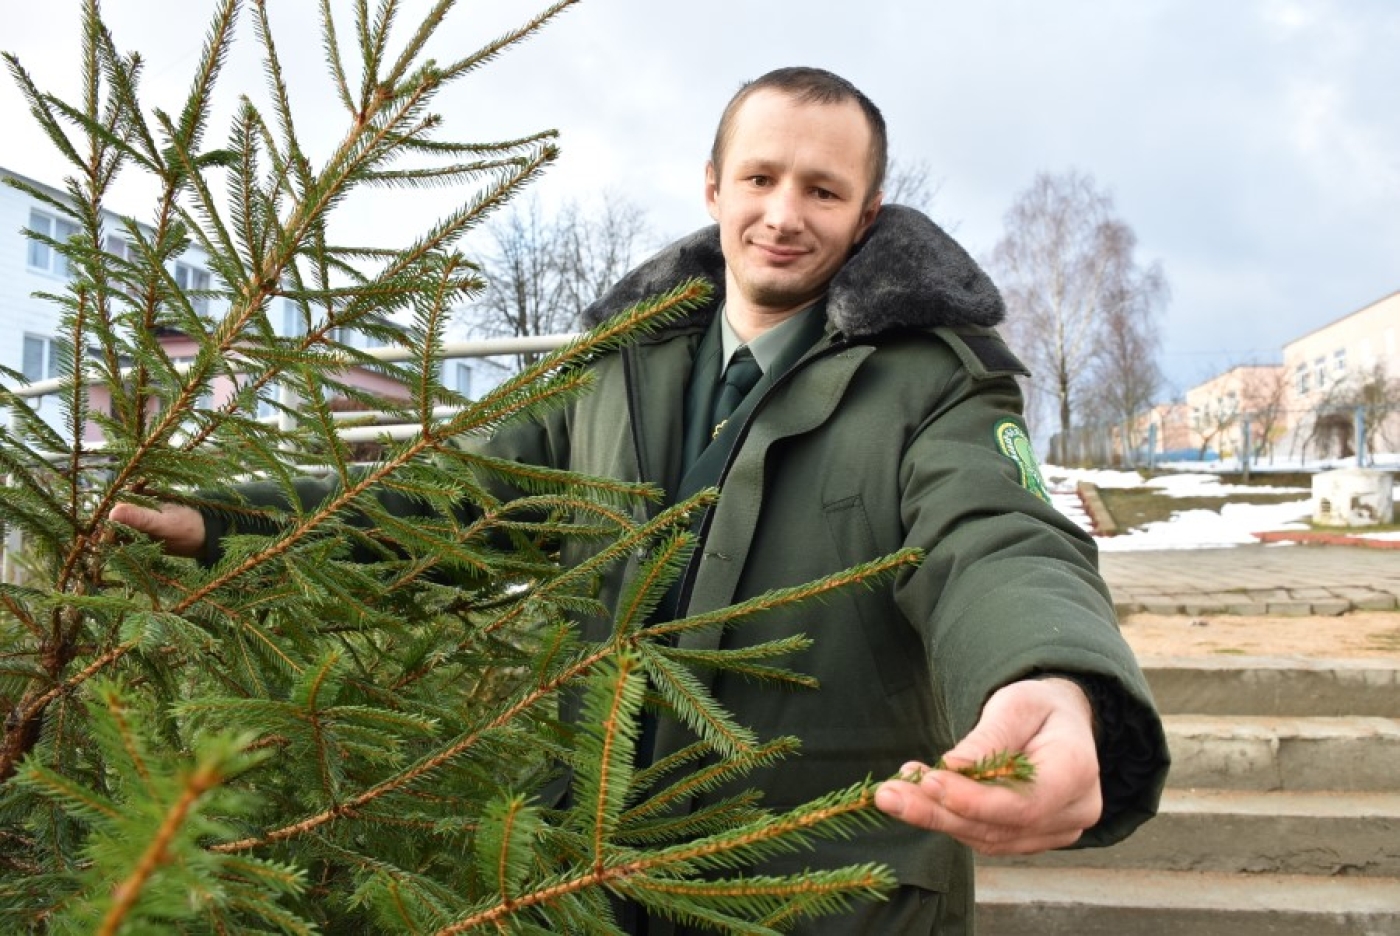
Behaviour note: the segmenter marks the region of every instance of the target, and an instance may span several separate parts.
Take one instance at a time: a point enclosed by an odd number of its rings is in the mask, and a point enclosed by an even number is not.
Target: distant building
[[[54,206],[8,184],[0,184],[0,364],[22,374],[28,384],[58,376],[63,358],[75,352],[59,332],[60,308],[54,301],[38,297],[36,293],[63,294],[70,276],[64,257],[48,245],[24,236],[25,227],[61,241],[78,231]],[[180,289],[198,293],[218,287],[201,250],[194,245],[172,265],[171,274]],[[408,399],[408,389],[373,368],[351,367],[342,380],[387,398]],[[278,297],[269,308],[268,320],[276,334],[286,337],[304,334],[306,322],[294,303]],[[192,338],[172,329],[157,334],[169,357],[176,362],[193,358],[197,344]],[[104,217],[105,249],[116,256],[126,256],[131,247],[124,238],[122,220],[113,212]],[[467,362],[449,362],[444,376],[455,389],[468,382],[476,371],[490,372],[490,362],[473,367]],[[16,179],[57,202],[68,202],[67,193],[0,168],[0,180]],[[190,302],[198,313],[214,319],[223,314],[227,305],[212,297],[196,296]],[[37,401],[38,412],[55,428],[63,431],[57,399],[50,396]],[[235,390],[234,380],[220,377],[206,403],[218,406]],[[337,337],[348,345],[365,348],[384,343],[358,332],[347,332]],[[109,410],[105,389],[95,388],[90,397],[90,406],[99,413]],[[84,438],[100,438],[98,427],[91,423],[83,429]],[[271,404],[263,404],[263,416],[275,413]],[[477,380],[485,388],[490,379]]]
[[[1246,452],[1252,460],[1273,455],[1277,445],[1287,434],[1286,396],[1287,392],[1285,367],[1279,365],[1239,365],[1186,391],[1185,402],[1191,445],[1203,458],[1213,453],[1222,458],[1238,458]]]
[[[1284,344],[1282,365],[1240,365],[1185,391],[1186,413],[1192,447],[1205,457],[1239,458],[1248,437],[1250,461],[1258,463],[1276,458],[1307,461],[1353,457],[1358,424],[1366,437],[1368,452],[1400,453],[1400,291]],[[1158,442],[1157,451],[1162,454],[1172,447]]]
[[[1181,403],[1163,403],[1153,407],[1140,417],[1136,435],[1159,456],[1167,459],[1191,457],[1198,451],[1198,443],[1192,431],[1187,404]],[[1141,464],[1146,460],[1140,456],[1136,461]]]
[[[1283,349],[1284,366],[1289,377],[1290,447],[1301,458],[1345,457],[1354,454],[1357,416],[1361,411],[1370,451],[1400,451],[1400,292],[1396,292],[1287,343]]]

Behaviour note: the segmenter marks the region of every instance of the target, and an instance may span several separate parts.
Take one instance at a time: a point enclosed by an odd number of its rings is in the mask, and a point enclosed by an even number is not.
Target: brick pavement
[[[1138,613],[1280,615],[1335,615],[1357,610],[1383,611],[1400,609],[1400,552],[1351,546],[1259,544],[1225,548],[1101,553],[1100,564],[1120,614]]]

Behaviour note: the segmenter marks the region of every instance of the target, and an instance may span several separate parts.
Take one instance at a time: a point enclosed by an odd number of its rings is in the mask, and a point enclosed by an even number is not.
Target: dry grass
[[[1100,488],[1098,493],[1121,533],[1152,522],[1170,520],[1175,513],[1196,509],[1218,511],[1227,503],[1265,504],[1276,504],[1296,501],[1305,496],[1298,493],[1233,493],[1216,497],[1169,497],[1153,487],[1132,488]]]

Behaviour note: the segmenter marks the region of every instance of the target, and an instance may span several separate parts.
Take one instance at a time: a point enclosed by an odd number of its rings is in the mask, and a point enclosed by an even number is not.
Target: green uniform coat
[[[995,430],[1008,419],[1020,425],[1022,367],[992,329],[1003,308],[993,286],[955,243],[917,212],[890,206],[830,287],[826,334],[781,380],[771,382],[739,431],[683,597],[688,614],[719,608],[780,587],[797,585],[912,545],[927,551],[926,561],[888,588],[858,589],[747,623],[724,639],[747,644],[803,632],[816,643],[790,665],[821,680],[819,691],[783,691],[727,675],[709,682],[718,700],[762,737],[794,734],[803,741],[802,755],[754,777],[772,806],[792,806],[870,776],[890,776],[908,759],[931,761],[972,728],[988,695],[1004,684],[1043,671],[1094,677],[1114,711],[1104,729],[1105,815],[1084,844],[1108,844],[1126,835],[1155,811],[1167,764],[1164,740],[1144,678],[1121,636],[1090,538],[1024,484],[1023,464],[1004,453]],[[517,430],[495,440],[493,453],[599,475],[655,482],[674,492],[679,481],[683,403],[694,349],[722,297],[690,320],[598,364],[596,388],[546,428]],[[971,898],[969,857],[963,847],[942,836],[895,824],[848,842],[827,843],[785,867],[878,859],[891,865],[901,881],[945,894],[950,914],[965,915]],[[696,274],[724,283],[716,228],[676,244],[637,271],[589,312],[590,324]],[[682,726],[663,721],[656,751],[661,757],[691,740]],[[713,647],[718,634],[687,635],[681,646]],[[612,599],[635,563],[603,585]]]

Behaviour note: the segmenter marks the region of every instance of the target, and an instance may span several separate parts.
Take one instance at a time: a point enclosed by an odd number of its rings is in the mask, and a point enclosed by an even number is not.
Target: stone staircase
[[[1225,657],[1142,660],[1166,722],[1173,767],[1159,816],[1113,848],[1058,852],[1026,859],[978,860],[978,932],[980,936],[1392,936],[1400,935],[1400,661],[1360,660],[1339,661]]]

